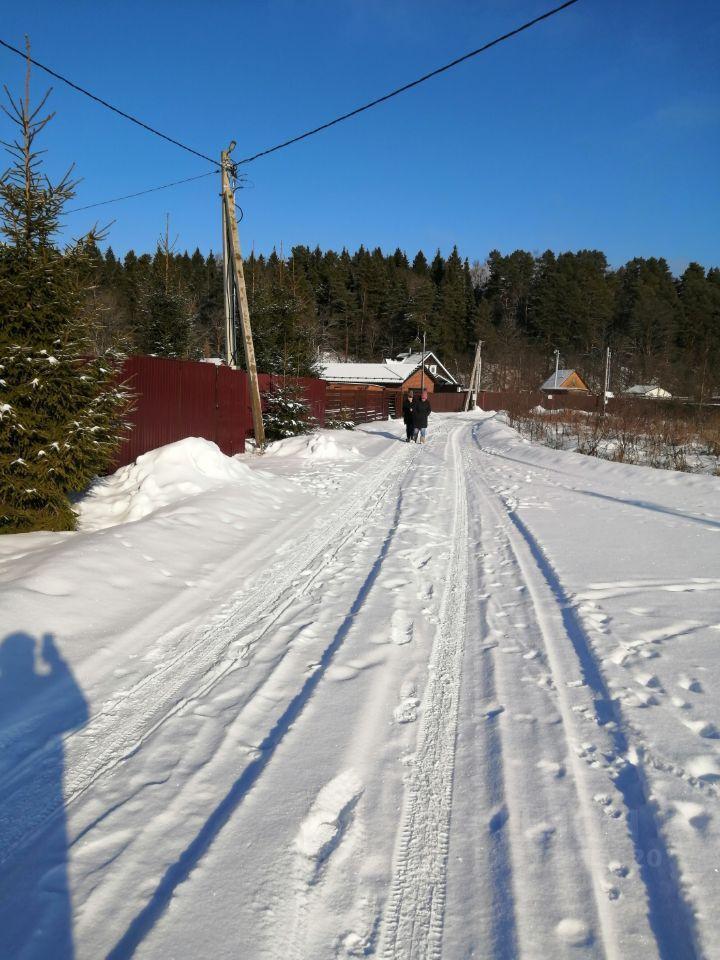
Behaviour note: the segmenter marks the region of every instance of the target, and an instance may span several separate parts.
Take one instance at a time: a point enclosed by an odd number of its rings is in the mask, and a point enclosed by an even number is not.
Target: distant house
[[[421,353],[406,353],[396,360],[387,359],[381,363],[347,363],[335,362],[318,364],[319,376],[330,384],[362,387],[379,390],[384,389],[400,390],[419,389],[423,382],[429,393],[439,389],[458,389],[457,381],[432,353],[425,353],[424,376]]]
[[[432,351],[426,351],[424,355],[426,371],[434,378],[440,389],[456,389],[460,386],[457,381]],[[398,355],[392,363],[402,363],[406,365],[412,365],[419,369],[422,363],[423,355],[420,351],[412,352],[408,350]]]
[[[561,369],[554,373],[540,386],[540,391],[547,394],[562,393],[590,393],[590,389],[575,369]]]
[[[658,385],[636,385],[625,391],[626,395],[646,398],[661,399],[668,399],[672,397],[672,394]]]

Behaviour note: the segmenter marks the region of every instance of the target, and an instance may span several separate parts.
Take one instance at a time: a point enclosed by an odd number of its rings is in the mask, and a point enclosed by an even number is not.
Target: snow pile
[[[355,445],[347,447],[338,442],[335,430],[290,438],[274,443],[268,450],[266,455],[286,457],[295,456],[303,459],[324,460],[352,460],[361,459],[362,455]]]
[[[251,482],[255,477],[248,466],[224,454],[214,442],[202,438],[190,437],[142,454],[136,462],[121,468],[112,475],[97,482],[77,506],[79,517],[79,528],[84,531],[98,530],[114,525],[138,520],[161,508],[228,483]]]
[[[339,444],[334,436],[325,434],[317,434],[308,438],[305,451],[300,455],[307,459],[333,460],[344,459],[358,459],[362,456],[356,447],[344,447]]]

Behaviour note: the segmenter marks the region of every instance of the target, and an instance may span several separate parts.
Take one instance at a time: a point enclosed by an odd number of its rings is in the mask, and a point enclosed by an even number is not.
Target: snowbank
[[[303,459],[324,460],[352,460],[361,459],[362,455],[356,446],[346,446],[338,442],[336,430],[289,438],[275,443],[267,450],[266,456],[293,457],[299,457]]]
[[[255,476],[248,466],[222,453],[214,442],[201,438],[189,437],[141,455],[135,463],[121,468],[112,475],[97,482],[77,505],[80,529],[84,531],[98,530],[117,524],[138,520],[161,508],[228,483],[254,482]]]

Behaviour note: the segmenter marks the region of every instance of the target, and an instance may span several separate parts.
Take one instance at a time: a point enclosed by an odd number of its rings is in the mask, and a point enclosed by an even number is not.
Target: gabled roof
[[[422,366],[422,358],[420,352],[402,360],[386,360],[382,363],[327,363],[318,365],[321,378],[329,382],[366,383],[394,386],[400,386]],[[456,385],[455,379],[437,359],[434,354],[425,353],[425,367],[436,365],[438,369],[437,374],[428,373],[434,380],[441,379]]]
[[[655,383],[654,385],[636,385],[626,390],[626,394],[646,396],[652,396],[670,398],[672,394]]]
[[[457,381],[432,351],[425,351],[425,365],[436,365],[438,368],[438,374],[440,378],[453,385],[457,385]],[[397,361],[392,362],[400,362],[404,364],[413,364],[417,370],[421,365],[423,354],[419,351],[405,355],[400,354]]]
[[[540,390],[566,389],[567,390],[588,390],[587,386],[575,369],[559,369],[556,374],[555,372],[541,385]],[[582,387],[572,386],[565,386],[566,382],[572,379],[575,376],[583,385]]]

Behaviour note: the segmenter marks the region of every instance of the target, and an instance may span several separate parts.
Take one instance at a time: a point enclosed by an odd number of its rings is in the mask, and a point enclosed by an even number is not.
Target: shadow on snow
[[[3,852],[12,847],[8,839],[24,837],[33,822],[24,787],[29,779],[35,780],[35,793],[45,808],[63,811],[64,735],[87,722],[87,703],[66,662],[62,658],[51,634],[45,634],[40,642],[25,632],[16,632],[6,636],[0,645],[0,858],[0,957],[48,958],[72,960],[74,954],[71,899],[68,881],[68,844],[64,812],[54,816],[41,841],[24,850],[20,847],[4,859]]]

